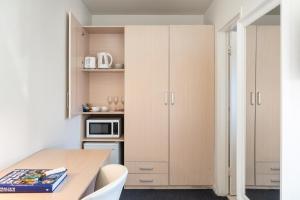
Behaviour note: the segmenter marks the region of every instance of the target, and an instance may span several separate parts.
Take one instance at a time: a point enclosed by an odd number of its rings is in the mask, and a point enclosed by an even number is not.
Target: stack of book
[[[67,176],[67,169],[63,168],[53,170],[45,169],[16,169],[6,175],[0,179],[0,193],[28,193],[53,192],[58,186]]]

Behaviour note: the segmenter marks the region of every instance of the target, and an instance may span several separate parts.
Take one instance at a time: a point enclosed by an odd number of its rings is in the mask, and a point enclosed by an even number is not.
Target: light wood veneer
[[[170,26],[170,92],[174,93],[175,98],[174,104],[170,104],[170,185],[213,185],[214,144],[214,34],[214,30],[212,26],[196,26]]]
[[[0,172],[1,177],[5,175],[11,171],[15,169],[52,169],[60,167],[66,167],[68,170],[68,176],[64,182],[52,193],[18,193],[0,194],[0,199],[7,200],[71,200],[80,199],[89,187],[93,184],[101,166],[104,164],[110,153],[110,151],[105,150],[67,150],[47,149],[38,152],[21,161],[10,167]]]
[[[125,89],[126,93],[125,98],[125,162],[134,161],[149,162],[168,161],[168,105],[165,104],[165,96],[168,91],[168,76],[169,58],[168,54],[169,44],[169,37],[168,26],[127,26],[125,29]]]
[[[256,82],[257,92],[261,92],[261,104],[256,106],[256,162],[260,161],[269,162],[280,162],[280,26],[257,26],[257,57]]]
[[[255,119],[256,97],[255,77],[256,71],[256,26],[250,26],[247,28],[246,37],[247,58],[246,62],[247,68],[246,75],[247,73],[246,81],[247,93],[246,104],[247,108],[246,115],[246,185],[255,185]]]

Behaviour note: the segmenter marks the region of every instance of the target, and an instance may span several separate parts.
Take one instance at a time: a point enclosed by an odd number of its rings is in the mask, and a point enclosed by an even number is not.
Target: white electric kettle
[[[111,55],[111,54],[104,52],[99,52],[98,54],[97,52],[98,64],[98,68],[110,68],[112,64],[113,60],[112,56]]]

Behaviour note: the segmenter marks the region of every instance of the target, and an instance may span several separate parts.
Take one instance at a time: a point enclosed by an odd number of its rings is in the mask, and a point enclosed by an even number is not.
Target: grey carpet
[[[251,200],[279,200],[280,198],[280,190],[271,190],[255,189],[247,189],[246,192],[247,197]]]
[[[120,200],[227,200],[227,198],[225,197],[217,197],[212,190],[204,189],[206,190],[154,190],[150,189],[144,190],[145,189],[140,190],[128,189],[127,190],[123,190]]]

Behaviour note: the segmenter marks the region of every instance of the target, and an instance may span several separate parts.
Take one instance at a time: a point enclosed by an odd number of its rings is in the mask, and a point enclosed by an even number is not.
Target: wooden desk
[[[109,156],[110,151],[98,150],[65,150],[47,149],[38,152],[34,154],[14,165],[0,172],[0,177],[2,177],[14,169],[20,168],[31,169],[50,169],[59,167],[63,166],[68,169],[68,176],[62,184],[52,193],[0,193],[0,199],[7,200],[75,200],[80,199],[85,192],[89,187],[94,182],[99,170]]]

